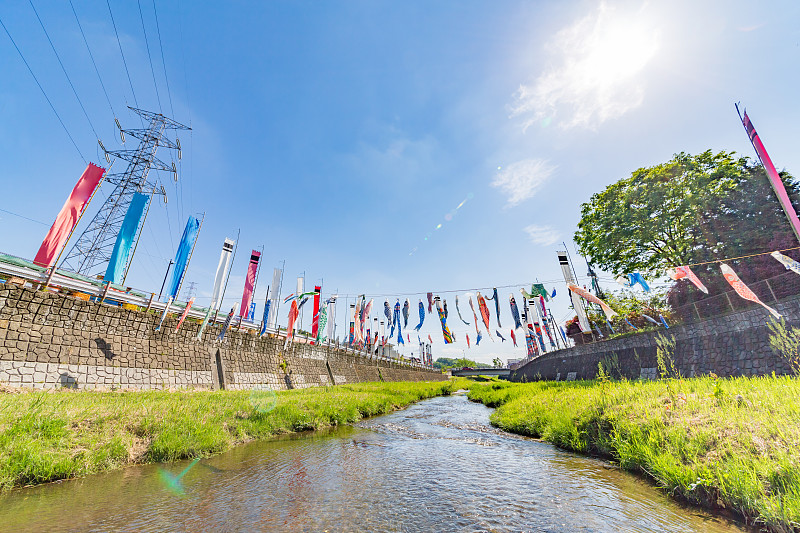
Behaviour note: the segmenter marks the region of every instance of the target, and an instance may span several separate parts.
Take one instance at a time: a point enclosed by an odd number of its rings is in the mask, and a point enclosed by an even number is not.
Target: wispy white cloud
[[[534,196],[539,188],[550,178],[557,167],[542,159],[529,159],[516,162],[497,171],[491,182],[491,186],[500,188],[508,197],[507,206],[512,207]]]
[[[560,241],[561,237],[559,232],[553,228],[549,226],[529,225],[523,229],[528,235],[530,241],[535,244],[545,246],[550,246]]]
[[[601,3],[597,10],[558,32],[548,50],[555,64],[539,76],[533,84],[521,86],[515,94],[511,110],[511,117],[522,117],[524,130],[540,121],[545,124],[554,118],[561,128],[584,127],[593,128],[607,120],[618,117],[641,104],[644,98],[644,85],[640,76],[641,72],[654,57],[658,49],[658,34],[646,21],[643,9],[631,14],[622,13]]]

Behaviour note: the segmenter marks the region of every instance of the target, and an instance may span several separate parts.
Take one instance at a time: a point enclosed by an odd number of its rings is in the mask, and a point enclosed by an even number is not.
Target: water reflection
[[[458,396],[428,400],[401,411],[350,427],[246,445],[188,468],[189,462],[170,465],[132,467],[119,472],[62,483],[15,491],[0,498],[0,529],[11,531],[206,531],[211,530],[252,531],[735,531],[736,526],[679,506],[646,483],[601,462],[568,454],[543,443],[503,433],[488,425],[489,410]],[[164,484],[158,470],[167,470],[171,479],[179,479],[183,491],[174,491]]]

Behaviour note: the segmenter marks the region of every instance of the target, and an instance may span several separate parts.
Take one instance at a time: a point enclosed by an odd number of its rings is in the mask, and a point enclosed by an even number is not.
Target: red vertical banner
[[[318,335],[319,321],[320,304],[320,300],[321,286],[315,286],[314,291],[315,291],[313,303],[312,333],[312,338],[316,339]]]
[[[261,253],[253,249],[251,256],[246,277],[240,312],[240,316],[244,318],[248,315],[256,280],[259,262]]]
[[[52,225],[40,247],[34,259],[34,263],[40,266],[49,267],[54,263],[78,221],[98,185],[102,179],[105,169],[89,163]]]

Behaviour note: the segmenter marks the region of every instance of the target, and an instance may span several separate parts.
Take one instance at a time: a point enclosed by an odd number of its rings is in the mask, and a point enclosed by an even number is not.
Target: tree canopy
[[[582,253],[590,257],[593,263],[614,274],[638,272],[661,275],[669,267],[697,263],[796,246],[797,242],[761,165],[730,152],[713,153],[709,150],[697,155],[677,154],[668,162],[634,171],[631,176],[620,180],[592,196],[589,202],[582,204],[581,218],[574,238]],[[794,206],[800,205],[800,184],[784,171],[781,175]],[[774,262],[775,272],[783,268]]]

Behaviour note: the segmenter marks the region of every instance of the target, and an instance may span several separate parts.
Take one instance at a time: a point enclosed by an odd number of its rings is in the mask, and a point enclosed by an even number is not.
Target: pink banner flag
[[[741,297],[749,301],[759,304],[769,311],[775,318],[781,318],[781,315],[774,309],[764,304],[752,290],[743,282],[739,278],[732,268],[721,262],[720,267],[723,275],[728,282]]]
[[[194,297],[192,297],[188,302],[184,309],[183,313],[182,313],[178,323],[176,326],[175,330],[176,334],[187,316],[189,311],[191,308],[194,302]]]
[[[253,249],[248,268],[240,310],[240,317],[245,318],[248,314],[253,293],[255,286],[259,262],[261,253]]]
[[[708,290],[700,280],[688,266],[680,266],[667,270],[667,275],[672,279],[677,281],[678,280],[686,278],[696,286],[700,290],[706,294],[708,294]]]
[[[40,247],[34,259],[34,263],[40,266],[49,267],[53,265],[97,187],[102,180],[105,169],[89,163],[55,220]]]
[[[601,307],[607,318],[611,318],[617,314],[609,305],[586,290],[574,284],[571,283],[567,285],[570,290],[588,301],[598,304]]]
[[[745,111],[744,116],[741,117],[743,125],[760,160],[766,171],[773,190],[776,194],[798,240],[800,240],[800,220],[792,205],[782,181],[751,121]]]

